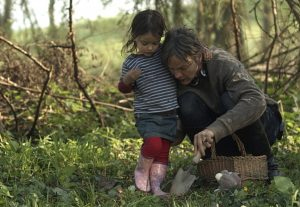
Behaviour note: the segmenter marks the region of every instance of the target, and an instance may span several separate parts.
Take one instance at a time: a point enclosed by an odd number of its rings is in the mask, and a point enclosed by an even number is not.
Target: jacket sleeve
[[[220,82],[228,93],[233,102],[234,106],[218,118],[211,124],[207,128],[213,131],[215,136],[215,141],[217,142],[224,137],[229,135],[233,133],[237,130],[242,128],[252,123],[258,119],[266,109],[266,102],[265,97],[262,91],[257,86],[252,78],[244,68],[244,67],[240,62],[236,60],[237,61],[226,61],[219,65],[217,72],[218,82]]]

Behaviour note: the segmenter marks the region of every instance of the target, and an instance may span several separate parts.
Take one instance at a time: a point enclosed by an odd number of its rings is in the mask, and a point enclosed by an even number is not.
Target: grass
[[[300,146],[300,129],[298,125],[298,115],[286,113],[288,133],[284,139],[277,143],[274,147],[281,169],[285,176],[270,185],[260,182],[247,182],[242,189],[231,191],[215,193],[216,184],[207,184],[200,178],[193,184],[192,188],[185,196],[162,199],[136,191],[133,182],[133,172],[142,139],[132,137],[137,135],[133,123],[132,116],[127,116],[127,121],[121,119],[117,120],[113,126],[104,128],[87,127],[89,122],[81,122],[82,128],[78,129],[81,133],[74,131],[82,119],[88,121],[87,117],[79,118],[83,114],[75,113],[73,117],[64,122],[65,116],[60,116],[49,120],[48,124],[54,126],[55,122],[59,127],[53,127],[52,133],[39,138],[38,143],[34,144],[29,141],[18,141],[9,133],[1,133],[0,156],[0,206],[110,206],[227,206],[257,206],[261,207],[268,206],[280,206],[289,207],[300,206],[299,192],[300,186],[299,178],[300,162],[300,157],[298,153]],[[187,165],[192,156],[192,147],[188,141],[184,141],[181,145],[172,148],[171,155],[171,163],[166,180],[163,185],[164,189],[168,191],[172,180],[178,169]],[[60,130],[59,124],[65,126],[64,130]]]
[[[284,139],[273,146],[274,151],[284,176],[274,180],[269,186],[262,182],[246,182],[242,189],[215,193],[216,183],[207,184],[200,178],[194,183],[191,189],[185,196],[162,199],[136,191],[133,182],[133,174],[141,142],[134,126],[134,119],[131,113],[107,109],[103,107],[98,107],[106,121],[106,127],[99,128],[94,115],[80,103],[64,100],[64,103],[71,112],[67,113],[57,106],[58,103],[50,98],[46,102],[54,110],[39,120],[39,140],[34,143],[19,136],[6,131],[0,133],[0,206],[45,206],[49,207],[72,206],[98,207],[119,206],[168,206],[177,207],[181,206],[234,207],[249,206],[262,207],[300,207],[300,183],[299,179],[300,163],[299,147],[300,148],[299,108],[296,101],[286,100],[292,97],[299,97],[298,89],[295,89],[295,94],[290,97],[283,97],[283,101],[288,107],[284,114],[287,128]],[[75,25],[76,39],[81,67],[97,78],[118,80],[122,58],[120,54],[125,28],[115,20],[105,20]],[[171,162],[166,179],[163,185],[164,190],[168,191],[174,176],[179,168],[187,165],[192,157],[192,146],[187,140],[180,145],[171,149]],[[92,94],[102,101],[113,103],[119,98],[115,87],[107,87],[101,82],[101,91],[96,94],[93,86],[89,86]],[[15,36],[21,38],[15,42],[27,41],[25,39],[21,39],[22,35],[16,34]],[[60,33],[64,35],[68,32],[64,30]],[[51,91],[56,92],[53,85]],[[19,96],[20,101],[25,97]]]

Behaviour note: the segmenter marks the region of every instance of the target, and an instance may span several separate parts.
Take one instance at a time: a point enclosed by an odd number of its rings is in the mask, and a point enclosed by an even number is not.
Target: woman
[[[196,35],[192,30],[185,28],[179,28],[171,30],[167,33],[163,44],[162,55],[164,64],[168,65],[169,69],[178,83],[178,102],[180,107],[179,114],[184,130],[194,144],[195,154],[199,153],[201,157],[209,157],[210,153],[209,149],[212,143],[216,142],[217,153],[220,155],[231,156],[239,154],[237,148],[230,135],[234,133],[237,134],[245,146],[246,152],[253,155],[266,155],[268,159],[269,178],[271,179],[278,174],[278,166],[274,161],[270,146],[269,140],[273,143],[280,135],[282,123],[280,114],[277,109],[277,103],[264,95],[244,68],[243,64],[227,52],[223,50],[215,48],[210,50],[212,54],[212,58],[207,61],[203,54],[207,54],[209,49],[200,42]]]

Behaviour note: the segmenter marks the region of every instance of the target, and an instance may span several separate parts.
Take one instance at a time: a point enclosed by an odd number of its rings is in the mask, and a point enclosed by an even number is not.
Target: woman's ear
[[[208,49],[207,49],[202,53],[203,61],[210,61],[208,60],[212,59],[213,55],[211,51]]]
[[[188,63],[191,63],[193,60],[194,59],[190,56],[186,56],[188,57],[186,59]]]
[[[195,57],[195,61],[197,64],[201,64],[201,63],[203,59],[202,55],[203,57],[203,55],[201,52],[200,55],[196,55]]]

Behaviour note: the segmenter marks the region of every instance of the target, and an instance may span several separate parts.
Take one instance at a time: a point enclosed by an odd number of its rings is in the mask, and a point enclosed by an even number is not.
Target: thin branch
[[[61,48],[68,49],[73,48],[71,46],[67,45],[51,45],[47,47],[52,48]]]
[[[264,89],[264,93],[266,93],[267,95],[268,81],[269,71],[270,63],[272,55],[272,54],[275,44],[277,37],[278,36],[275,36],[271,44],[271,46],[268,56],[266,66],[265,74]]]
[[[276,0],[272,0],[272,11],[273,15],[274,27],[275,37],[276,35],[278,39],[279,37],[279,31],[277,17],[277,7]]]
[[[236,13],[235,4],[234,0],[231,0],[230,4],[231,4],[232,19],[234,27],[234,31],[236,46],[236,51],[238,60],[242,61],[241,60],[240,45],[240,31],[239,26],[237,20]]]
[[[51,78],[52,72],[52,70],[50,70],[47,74],[47,76],[42,89],[38,103],[35,113],[35,115],[33,123],[31,128],[27,134],[26,136],[29,137],[33,136],[36,129],[36,125],[39,117],[41,107],[43,99],[44,99],[44,95],[47,88],[49,82]]]
[[[2,80],[2,81],[0,80],[0,85],[2,85],[14,88],[20,90],[26,91],[27,92],[36,93],[40,94],[42,92],[34,89],[33,89],[20,86],[15,83],[10,82],[6,81],[3,81],[4,79],[0,77]],[[94,101],[95,104],[104,106],[109,107],[115,109],[119,109],[124,111],[131,112],[133,111],[133,109],[120,106],[115,104],[107,103],[99,101]],[[60,99],[66,99],[78,101],[85,102],[90,102],[86,99],[83,99],[75,97],[69,96],[63,96],[51,94],[51,93],[46,91],[45,94],[47,94],[49,96]]]
[[[4,100],[7,104],[11,110],[13,114],[15,122],[15,131],[18,132],[18,127],[19,129],[18,124],[18,120],[17,115],[13,106],[10,102],[7,97],[6,98],[2,91],[1,89],[0,91],[0,95]]]
[[[257,9],[256,9],[258,5],[260,2],[261,1],[257,1],[254,6],[252,10],[251,8],[250,13],[253,9],[254,13],[254,15],[256,22],[259,27],[268,37],[272,38],[272,37],[268,32],[264,30],[263,26],[261,25],[258,19],[257,13]]]
[[[300,5],[298,2],[298,6],[297,3],[291,0],[286,0],[286,1],[295,17],[299,25],[300,23],[300,11],[299,13],[300,9]],[[297,12],[296,8],[298,7],[299,10]]]
[[[294,47],[288,50],[286,50],[282,52],[275,55],[272,55],[272,59],[282,56],[300,49],[300,46],[295,46],[297,47]],[[253,67],[259,64],[261,64],[267,60],[263,58],[261,59],[260,60],[255,62],[248,65],[248,67]],[[251,57],[248,59],[242,62],[248,62],[252,59],[261,54],[262,53],[257,53],[255,54]],[[269,45],[268,47],[270,47]]]
[[[104,121],[102,117],[97,110],[97,109],[93,101],[90,97],[88,93],[86,92],[85,88],[81,82],[79,78],[79,74],[78,59],[76,50],[75,37],[73,29],[73,22],[72,17],[73,5],[72,0],[70,0],[69,3],[70,4],[68,9],[69,11],[69,38],[71,42],[71,48],[73,61],[74,75],[75,80],[78,85],[79,88],[83,93],[85,97],[89,102],[93,111],[96,113],[100,124],[100,126],[102,126],[104,125]]]
[[[10,46],[11,47],[20,52],[24,55],[28,57],[30,59],[41,69],[46,72],[50,72],[50,70],[45,66],[29,53],[28,52],[24,50],[20,47],[14,44],[13,43],[2,36],[0,36],[0,40],[4,42]]]
[[[286,81],[283,85],[284,86],[283,89],[282,93],[286,93],[289,88],[295,83],[296,83],[297,80],[300,79],[300,71],[297,72],[297,73],[292,76],[287,80]]]
[[[45,91],[47,87],[49,81],[51,77],[51,69],[49,69],[45,66],[43,64],[30,54],[29,53],[18,46],[17,46],[8,40],[1,36],[0,35],[0,40],[3,41],[11,47],[20,52],[26,56],[30,59],[41,69],[47,73],[47,77],[44,83],[42,91],[40,95],[39,101],[35,112],[35,116],[34,121],[30,130],[28,134],[27,132],[27,137],[28,137],[32,136],[35,130],[36,125],[38,120],[39,114],[40,114],[41,104],[44,98]]]
[[[278,32],[277,19],[277,9],[276,0],[272,0],[272,9],[274,24],[274,30],[275,35],[272,41],[271,46],[267,60],[266,67],[265,77],[264,88],[264,93],[266,93],[267,95],[268,83],[269,67],[272,55],[273,49],[274,49],[276,40],[279,38]]]

